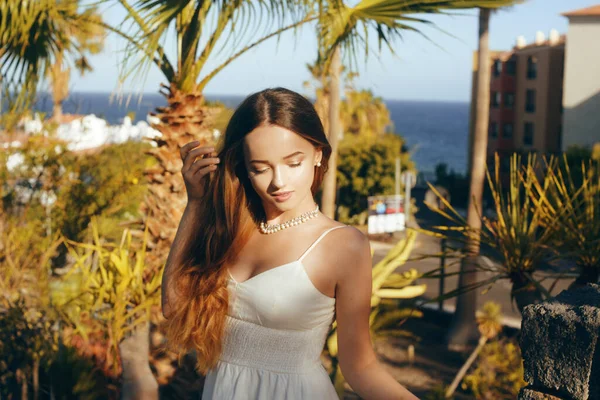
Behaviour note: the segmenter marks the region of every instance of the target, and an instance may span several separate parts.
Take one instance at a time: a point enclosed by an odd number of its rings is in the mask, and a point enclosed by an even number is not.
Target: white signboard
[[[368,196],[368,234],[387,233],[405,230],[405,217],[403,203],[403,196],[399,195],[390,195],[386,196]]]

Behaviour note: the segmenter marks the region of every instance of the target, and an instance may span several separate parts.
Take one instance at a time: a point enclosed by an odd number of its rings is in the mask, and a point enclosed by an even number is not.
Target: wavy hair
[[[322,150],[321,168],[316,168],[311,190],[314,197],[322,182],[331,153],[331,149],[318,114],[310,101],[296,92],[280,87],[262,90],[247,97],[236,109],[216,147],[221,163],[210,179],[206,180],[205,194],[197,223],[198,229],[188,258],[175,268],[171,278],[179,299],[172,305],[174,312],[165,323],[167,344],[181,356],[193,349],[197,355],[197,368],[203,375],[216,365],[222,350],[222,342],[229,303],[227,286],[228,276],[226,265],[233,263],[255,229],[257,224],[266,216],[260,198],[252,186],[244,163],[243,142],[246,135],[261,125],[276,125],[294,132],[313,144],[316,150]]]

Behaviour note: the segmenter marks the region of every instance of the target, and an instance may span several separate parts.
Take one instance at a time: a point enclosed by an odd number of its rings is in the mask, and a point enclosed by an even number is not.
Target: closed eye
[[[254,170],[252,171],[256,174],[261,174],[267,171],[268,169],[267,167],[266,169],[260,170]],[[290,167],[295,168],[296,168],[302,165],[301,161],[300,163],[290,164]]]

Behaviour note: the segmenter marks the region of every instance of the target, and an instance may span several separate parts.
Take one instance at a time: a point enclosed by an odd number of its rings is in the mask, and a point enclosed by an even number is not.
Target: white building
[[[563,105],[562,149],[564,152],[570,145],[589,146],[600,141],[600,3],[598,5],[561,14],[569,18],[569,25],[566,42]]]

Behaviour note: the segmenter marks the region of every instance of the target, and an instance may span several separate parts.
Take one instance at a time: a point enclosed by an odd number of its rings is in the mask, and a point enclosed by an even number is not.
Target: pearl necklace
[[[317,204],[316,209],[304,213],[299,216],[287,221],[283,223],[270,225],[266,224],[264,221],[260,223],[260,231],[265,234],[269,234],[274,233],[289,227],[298,225],[305,222],[310,219],[314,218],[318,215],[319,207]]]

